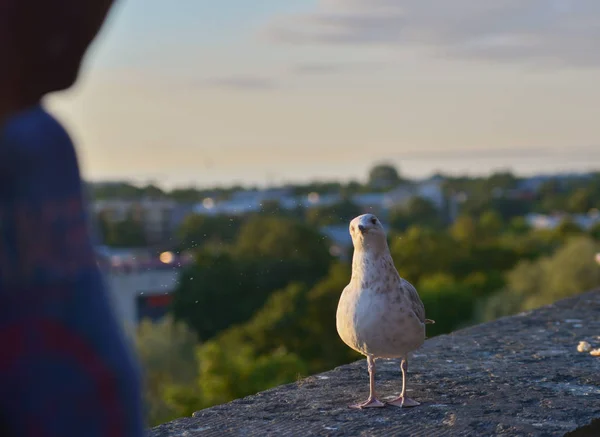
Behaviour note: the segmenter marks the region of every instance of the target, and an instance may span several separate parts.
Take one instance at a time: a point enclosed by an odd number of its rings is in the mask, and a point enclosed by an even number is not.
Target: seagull
[[[400,407],[412,407],[420,405],[419,402],[406,397],[406,375],[408,368],[408,354],[421,346],[425,339],[425,325],[436,322],[425,318],[425,308],[416,290],[410,283],[399,276],[390,253],[384,228],[378,218],[371,214],[365,214],[351,220],[349,228],[354,247],[351,280],[342,293],[337,307],[336,324],[338,333],[343,342],[356,351],[366,356],[370,381],[370,390],[369,397],[365,402],[349,406],[357,409],[383,407],[387,405],[378,399],[375,392],[375,358],[401,358],[402,390],[397,398],[387,402],[388,405]]]

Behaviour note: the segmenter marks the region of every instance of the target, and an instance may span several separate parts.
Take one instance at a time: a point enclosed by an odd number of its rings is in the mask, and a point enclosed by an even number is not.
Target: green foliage
[[[397,170],[394,166],[385,164],[381,164],[375,166],[370,170],[368,178],[368,185],[373,189],[388,189],[393,187],[399,184],[403,181],[400,176]]]
[[[197,380],[198,371],[195,353],[197,342],[196,335],[183,324],[173,322],[172,318],[166,318],[162,321],[157,323],[146,320],[139,325],[135,338],[135,344],[138,357],[142,366],[144,379],[144,397],[151,426],[165,422],[197,410],[202,405],[197,391],[192,388]]]
[[[220,403],[255,393],[261,390],[295,380],[300,375],[306,375],[307,371],[306,365],[293,350],[288,348],[306,336],[301,326],[297,326],[297,312],[303,312],[302,306],[305,302],[305,290],[302,285],[294,284],[279,292],[273,293],[263,308],[248,323],[228,329],[199,349],[198,356],[201,363],[199,380],[205,402],[209,405]]]
[[[204,401],[208,405],[225,402],[235,398],[245,396],[266,388],[294,381],[298,376],[321,371],[357,359],[357,355],[339,340],[335,326],[335,314],[340,294],[349,281],[350,271],[346,265],[335,265],[326,279],[311,288],[299,283],[291,284],[282,290],[273,293],[263,307],[247,323],[229,328],[199,349],[198,358],[201,364],[199,379]]]
[[[498,237],[504,228],[503,220],[499,213],[493,210],[488,210],[481,215],[479,219],[478,227],[480,232],[481,237],[486,240],[492,240]]]
[[[384,190],[404,182],[393,167],[382,165],[372,169],[368,184],[327,182],[290,187],[295,195],[338,193],[346,200],[337,205],[317,209],[284,211],[277,202],[264,202],[261,211],[240,218],[189,216],[177,234],[181,248],[196,248],[197,260],[181,275],[171,311],[176,320],[185,322],[189,329],[170,320],[158,324],[142,323],[137,338],[137,346],[146,374],[146,399],[153,424],[253,393],[360,358],[339,339],[334,319],[340,294],[350,279],[350,265],[332,261],[327,240],[316,231],[320,226],[345,223],[362,211],[349,200],[352,194]],[[516,190],[520,179],[509,173],[499,173],[486,178],[449,178],[444,182],[446,194],[467,193],[466,201],[460,205],[459,219],[446,229],[435,206],[421,198],[412,199],[406,207],[392,211],[388,218],[391,225],[390,250],[400,274],[417,286],[428,316],[437,322],[427,327],[428,337],[450,332],[479,320],[488,320],[534,307],[600,286],[599,267],[593,258],[599,250],[600,226],[585,233],[571,222],[564,222],[555,230],[531,230],[523,216],[527,213],[553,211],[587,212],[600,196],[600,173],[587,178],[546,181],[533,203]],[[197,202],[207,197],[225,199],[239,186],[226,189],[198,190],[191,188],[161,194],[184,202]],[[105,235],[130,243],[140,236],[130,223],[115,228],[107,222],[100,222]],[[128,198],[161,195],[160,189],[124,185],[119,193]],[[99,194],[109,197],[119,191],[112,189]],[[196,344],[196,335],[205,342],[201,345]]]
[[[349,200],[345,200],[337,204],[309,209],[306,213],[306,219],[309,224],[315,227],[319,227],[338,224],[346,224],[355,217],[361,214],[361,209]]]
[[[456,242],[447,233],[413,226],[406,233],[391,236],[390,251],[401,276],[416,284],[425,276],[437,273],[452,271],[457,259],[457,253],[460,249]]]
[[[100,220],[100,228],[104,238],[104,243],[109,246],[120,248],[131,248],[144,247],[147,245],[147,241],[144,229],[143,224],[131,217],[129,217],[121,221],[114,222],[110,222],[101,217]]]
[[[141,198],[143,194],[143,190],[139,187],[129,183],[123,182],[118,183],[98,184],[92,184],[90,187],[92,196],[96,199],[114,199],[118,198],[125,199],[132,199]]]
[[[532,201],[525,199],[516,199],[504,197],[497,197],[490,200],[488,209],[497,212],[504,222],[512,219],[521,217],[531,212],[532,212]]]
[[[574,213],[586,213],[597,205],[597,198],[594,198],[594,194],[590,188],[585,188],[581,187],[574,191],[568,198],[566,208],[567,206],[567,211]]]
[[[570,237],[576,235],[583,233],[582,229],[575,223],[572,220],[564,219],[554,231],[555,235],[562,240]]]
[[[336,322],[337,305],[343,290],[350,281],[351,269],[349,265],[343,264],[334,264],[331,269],[328,276],[312,288],[307,296],[307,314],[303,322],[309,329],[310,336],[304,340],[303,354],[309,361],[309,368],[313,374],[339,365],[353,361],[359,358],[358,354],[350,349],[342,342],[337,333]]]
[[[484,271],[490,273],[507,271],[515,266],[519,259],[518,255],[513,248],[487,242],[466,247],[462,253],[459,252],[459,257],[456,259],[453,270],[458,277],[464,277],[476,272],[480,272]]]
[[[528,234],[531,229],[524,217],[513,217],[510,221],[508,228],[508,232],[514,235],[522,236]]]
[[[580,236],[569,239],[565,245],[559,249],[551,256],[541,258],[535,261],[521,261],[507,276],[507,282],[506,289],[487,301],[481,312],[481,319],[487,320],[552,303],[560,299],[575,295],[594,288],[600,285],[600,268],[594,259],[600,248],[599,244],[588,237]]]
[[[598,223],[594,225],[589,231],[590,236],[596,240],[600,240],[600,223]]]
[[[200,202],[208,196],[204,193],[194,188],[178,188],[180,189],[175,189],[169,193],[169,197],[178,202],[192,204]]]
[[[404,231],[413,225],[435,229],[439,229],[442,225],[442,221],[440,213],[433,203],[421,197],[414,197],[410,199],[405,207],[394,209],[389,213],[389,223],[393,230],[400,231]]]
[[[497,172],[490,175],[485,182],[485,185],[488,190],[500,189],[503,190],[508,190],[516,188],[518,182],[518,178],[512,173],[508,171],[504,171],[500,172]]]
[[[299,221],[278,217],[255,216],[250,219],[242,226],[235,244],[234,252],[236,256],[243,258],[253,258],[260,257],[265,259],[281,261],[285,260],[294,261],[306,266],[316,268],[323,275],[327,272],[331,259],[328,246],[324,237],[313,228]]]
[[[307,195],[311,193],[325,194],[330,193],[335,193],[339,192],[342,188],[342,184],[339,182],[312,182],[308,184],[296,185],[291,187],[293,195]]]
[[[460,215],[452,225],[450,229],[450,233],[454,239],[460,242],[469,244],[477,240],[477,224],[475,220],[472,216],[468,215]]]
[[[238,217],[218,216],[209,216],[193,214],[186,217],[177,232],[177,238],[182,249],[187,249],[209,245],[213,247],[219,247],[225,245],[230,245],[236,238],[241,226],[241,221]]]
[[[199,385],[205,407],[226,402],[295,380],[298,375],[306,375],[306,368],[298,357],[292,353],[288,353],[283,350],[276,350],[271,353],[259,355],[250,343],[245,344],[241,343],[233,336],[223,336],[217,341],[211,341],[202,346],[198,351],[199,371]]]
[[[246,322],[261,307],[275,290],[281,289],[291,282],[298,281],[311,285],[326,275],[332,260],[327,245],[322,236],[311,228],[294,220],[275,217],[253,217],[242,226],[231,253],[212,253],[200,252],[194,264],[182,273],[179,287],[175,290],[172,311],[176,318],[184,321],[194,328],[202,340],[210,339],[219,332],[232,325]]]
[[[446,274],[440,273],[428,277],[422,280],[419,285],[418,290],[425,307],[427,317],[436,321],[434,325],[427,326],[427,336],[431,336],[450,332],[458,328],[471,321],[475,307],[475,292],[474,287],[467,284],[455,281],[452,277]]]
[[[291,278],[307,275],[304,265],[300,267],[289,259],[281,262],[272,261],[237,259],[226,253],[215,254],[203,253],[198,256],[196,263],[182,273],[179,286],[175,291],[172,306],[172,311],[176,318],[189,324],[203,340],[211,339],[214,335],[232,325],[246,321],[261,307],[272,292],[285,286]]]

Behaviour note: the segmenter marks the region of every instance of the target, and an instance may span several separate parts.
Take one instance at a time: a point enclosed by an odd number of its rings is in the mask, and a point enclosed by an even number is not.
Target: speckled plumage
[[[407,281],[400,277],[394,265],[387,243],[385,232],[380,222],[374,215],[366,214],[353,219],[349,224],[354,246],[354,251],[351,280],[342,293],[338,306],[336,318],[337,329],[341,338],[348,346],[368,357],[370,373],[376,358],[401,358],[405,361],[409,353],[420,347],[425,339],[425,324],[431,322],[425,319],[425,309],[416,289]]]

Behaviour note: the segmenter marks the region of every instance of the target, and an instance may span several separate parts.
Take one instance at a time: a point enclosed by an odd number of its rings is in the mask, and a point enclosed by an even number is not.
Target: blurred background
[[[427,329],[429,337],[543,305],[600,286],[600,124],[596,123],[600,97],[597,75],[600,64],[600,3],[594,0],[452,0],[239,0],[203,1],[123,0],[117,4],[87,60],[82,81],[71,91],[48,98],[47,105],[66,124],[78,144],[98,237],[97,251],[119,315],[135,343],[145,374],[145,394],[151,426],[360,358],[338,339],[335,327],[336,303],[350,276],[351,242],[347,227],[351,217],[367,212],[378,214],[388,231],[391,251],[400,274],[417,286],[430,317],[438,322]]]

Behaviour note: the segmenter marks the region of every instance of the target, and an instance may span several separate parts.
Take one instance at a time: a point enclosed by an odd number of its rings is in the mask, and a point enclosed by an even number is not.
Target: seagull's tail
[[[430,319],[425,319],[425,324],[435,324],[435,321]]]

